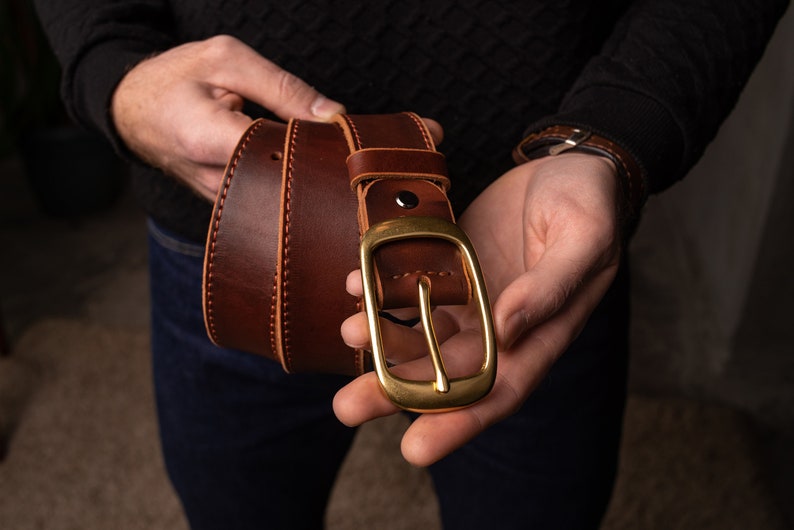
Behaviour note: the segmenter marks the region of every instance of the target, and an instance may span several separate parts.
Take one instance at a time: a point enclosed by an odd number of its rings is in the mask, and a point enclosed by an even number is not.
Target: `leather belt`
[[[412,113],[386,115],[341,115],[331,124],[292,119],[287,125],[264,120],[253,122],[240,141],[228,165],[215,204],[207,240],[204,273],[204,317],[209,336],[217,345],[252,352],[279,361],[287,372],[318,372],[359,375],[374,365],[386,393],[397,405],[414,410],[458,408],[477,399],[489,391],[495,374],[495,342],[482,277],[470,243],[455,224],[446,192],[450,184],[443,155],[437,152],[423,122]],[[480,308],[484,340],[484,361],[480,372],[457,379],[447,379],[429,314],[431,305],[468,304],[473,297]],[[422,322],[436,373],[435,381],[408,381],[392,375],[381,346],[378,312],[419,305],[422,309]],[[344,290],[347,274],[361,267],[366,291],[363,303],[369,316],[374,356],[350,348],[342,342],[339,329],[343,320],[363,307]]]

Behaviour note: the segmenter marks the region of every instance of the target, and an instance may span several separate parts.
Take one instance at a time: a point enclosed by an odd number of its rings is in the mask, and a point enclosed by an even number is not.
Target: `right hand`
[[[493,304],[494,329],[499,349],[496,380],[493,389],[484,399],[466,408],[434,414],[421,414],[411,425],[402,438],[402,453],[412,465],[428,466],[456,450],[490,426],[517,412],[579,333],[615,278],[623,252],[618,215],[618,176],[614,162],[594,154],[574,153],[537,159],[511,169],[482,192],[459,218],[459,226],[467,233],[476,248]],[[474,305],[462,306],[438,306],[433,309],[435,330],[451,376],[455,377],[481,369],[483,337],[479,317]],[[345,425],[353,426],[400,411],[381,389],[374,371],[352,380],[335,395],[334,412]],[[426,338],[419,325],[411,328],[382,320],[382,337],[397,375],[411,379],[433,379],[428,371]],[[353,348],[372,349],[366,316],[360,312],[348,318],[340,328],[344,342]],[[347,290],[356,297],[363,293],[359,271],[348,276]]]
[[[324,122],[345,109],[342,105],[325,97],[303,81],[260,55],[242,42],[230,36],[217,36],[206,40],[184,44],[140,62],[125,75],[113,94],[111,109],[116,130],[129,149],[146,162],[185,183],[203,197],[214,201],[222,178],[224,169],[240,138],[252,120],[242,112],[244,99],[258,104],[284,119],[297,118]]]

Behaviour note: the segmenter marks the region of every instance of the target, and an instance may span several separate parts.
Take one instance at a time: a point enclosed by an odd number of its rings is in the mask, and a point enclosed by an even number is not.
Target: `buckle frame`
[[[400,408],[418,412],[440,412],[462,408],[472,404],[487,395],[494,383],[496,375],[496,342],[492,316],[483,275],[472,243],[463,231],[456,225],[443,219],[431,217],[400,217],[380,222],[370,227],[361,240],[360,252],[364,299],[372,348],[373,364],[380,384],[388,398]],[[389,369],[384,350],[378,312],[374,257],[374,251],[380,246],[390,242],[414,238],[430,238],[446,240],[456,245],[460,252],[471,284],[481,323],[483,351],[483,362],[479,371],[470,375],[450,379],[447,375],[432,322],[430,303],[430,281],[425,275],[418,279],[419,303],[425,337],[436,377],[435,381],[406,379],[396,375]]]

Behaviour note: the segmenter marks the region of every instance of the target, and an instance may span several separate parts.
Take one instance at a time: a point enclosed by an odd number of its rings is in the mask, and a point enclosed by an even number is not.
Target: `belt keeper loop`
[[[399,148],[369,148],[356,151],[349,155],[346,162],[351,179],[351,188],[355,190],[358,185],[364,181],[376,178],[392,178],[428,180],[436,183],[446,192],[450,186],[450,181],[447,173],[445,157],[442,153],[421,149]]]

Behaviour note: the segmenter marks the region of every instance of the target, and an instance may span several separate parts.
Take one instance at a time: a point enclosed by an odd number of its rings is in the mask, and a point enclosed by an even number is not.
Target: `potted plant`
[[[77,127],[69,119],[59,96],[60,69],[41,28],[31,0],[7,0],[0,3],[0,63],[4,70],[0,79],[0,156],[20,156],[33,194],[45,213],[56,216],[69,217],[92,213],[112,205],[121,192],[123,177],[121,164],[106,142],[97,135]]]

